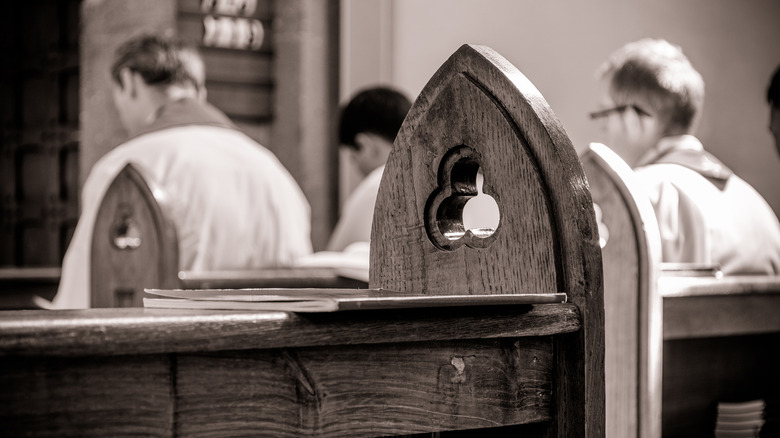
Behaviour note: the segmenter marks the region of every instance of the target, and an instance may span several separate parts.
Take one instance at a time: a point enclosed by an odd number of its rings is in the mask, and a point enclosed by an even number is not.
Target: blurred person
[[[352,244],[359,242],[369,242],[371,233],[374,209],[383,171],[397,134],[411,106],[411,101],[402,93],[389,87],[380,86],[365,89],[355,94],[341,111],[339,125],[339,139],[342,146],[350,149],[354,161],[364,178],[346,200],[339,220],[329,240],[327,247],[327,251],[342,251]]]
[[[52,304],[52,308],[85,308],[90,306],[90,246],[95,217],[105,192],[116,175],[129,161],[138,166],[162,188],[170,200],[179,243],[180,269],[196,271],[269,267],[291,264],[297,258],[311,253],[310,226],[310,207],[297,183],[273,154],[243,133],[220,111],[206,102],[205,73],[203,61],[195,49],[174,39],[155,35],[143,35],[129,40],[117,49],[111,70],[114,102],[121,122],[129,135],[128,139],[98,160],[90,172],[82,191],[82,212],[73,237],[64,259],[60,286]]]
[[[759,193],[706,150],[694,133],[702,110],[704,98],[704,82],[680,48],[661,39],[643,39],[628,44],[614,52],[600,69],[600,110],[591,114],[591,118],[599,122],[605,143],[626,161],[646,187],[659,223],[664,262],[695,263],[719,265],[724,274],[780,274],[780,223],[772,210]]]

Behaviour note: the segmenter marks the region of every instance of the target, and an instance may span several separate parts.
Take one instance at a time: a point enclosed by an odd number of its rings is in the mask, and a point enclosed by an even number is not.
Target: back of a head
[[[361,91],[356,94],[342,110],[340,119],[339,136],[341,144],[355,148],[355,136],[360,133],[369,133],[378,135],[386,139],[392,144],[411,106],[410,100],[403,94],[398,91],[388,87],[374,87]]]
[[[610,93],[617,104],[626,105],[635,105],[658,117],[665,128],[664,135],[693,134],[702,109],[704,98],[704,82],[701,76],[693,67],[680,48],[664,40],[647,38],[627,44],[612,54],[600,71],[601,77],[610,79]]]
[[[767,92],[767,101],[771,106],[775,108],[780,109],[780,66],[778,66],[773,75]]]
[[[120,73],[123,69],[128,69],[139,74],[147,85],[165,87],[176,85],[184,87],[193,87],[197,90],[202,90],[205,83],[205,69],[203,61],[196,48],[174,38],[156,35],[141,35],[125,42],[116,51],[111,70],[112,78],[121,86]]]

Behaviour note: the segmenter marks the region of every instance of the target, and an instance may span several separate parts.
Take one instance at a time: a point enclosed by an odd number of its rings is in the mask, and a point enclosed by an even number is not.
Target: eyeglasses
[[[614,112],[617,113],[621,113],[629,109],[633,109],[635,112],[641,116],[651,116],[651,114],[639,107],[635,105],[622,105],[607,109],[592,112],[589,114],[590,118],[595,120],[596,119],[602,118],[607,116]]]

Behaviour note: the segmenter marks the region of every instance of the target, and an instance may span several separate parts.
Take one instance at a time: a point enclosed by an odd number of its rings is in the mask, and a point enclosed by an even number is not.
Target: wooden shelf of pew
[[[575,304],[538,305],[354,312],[304,315],[282,312],[175,310],[131,308],[52,312],[48,311],[0,312],[0,407],[0,421],[9,435],[42,428],[55,436],[72,432],[80,436],[119,435],[174,436],[210,435],[253,436],[270,433],[276,436],[361,436],[433,431],[454,428],[468,429],[552,420],[554,356],[547,352],[554,336],[581,330],[581,318]]]
[[[77,436],[378,436],[464,430],[477,435],[509,434],[526,437],[604,437],[604,311],[600,253],[594,212],[581,165],[564,130],[541,95],[517,69],[488,47],[463,46],[437,71],[411,109],[390,154],[376,204],[370,254],[370,289],[393,290],[404,296],[499,295],[522,293],[566,293],[567,303],[353,311],[305,314],[267,311],[215,311],[176,309],[114,308],[73,311],[25,311],[0,313],[0,422],[6,435]],[[476,193],[477,170],[485,174],[484,192],[497,200],[502,221],[490,236],[482,238],[469,231],[457,233],[459,224],[451,215]]]
[[[2,267],[0,271],[0,309],[33,309],[38,307],[35,303],[33,297],[38,296],[49,300],[53,298],[56,293],[60,278],[61,271],[60,267]]]
[[[663,298],[664,312],[664,340],[727,336],[735,336],[770,333],[780,333],[780,276],[726,276],[721,278],[683,277],[668,277],[660,276],[659,281],[659,289]]]

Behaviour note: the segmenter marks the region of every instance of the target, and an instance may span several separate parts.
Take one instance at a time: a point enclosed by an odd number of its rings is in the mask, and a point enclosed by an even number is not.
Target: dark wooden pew
[[[50,301],[56,295],[61,271],[60,267],[8,267],[0,269],[0,310],[34,309],[39,307],[35,302],[35,295]]]
[[[723,402],[740,402],[754,399],[779,400],[780,380],[775,371],[773,347],[780,339],[780,276],[722,276],[715,270],[693,265],[670,265],[660,263],[660,241],[654,214],[647,198],[636,186],[631,170],[617,155],[602,145],[592,145],[582,159],[594,201],[600,208],[600,229],[609,233],[603,249],[606,317],[607,431],[609,436],[656,436],[673,437],[712,436],[715,425],[717,404]],[[768,422],[764,428],[777,431],[775,424]],[[635,388],[641,396],[634,402]]]
[[[443,65],[422,92],[404,124],[387,165],[376,208],[371,252],[370,287],[400,296],[532,294],[566,293],[566,303],[407,309],[303,314],[280,312],[141,309],[93,309],[77,311],[24,311],[0,313],[0,420],[5,436],[82,436],[375,436],[465,430],[479,436],[504,433],[527,437],[604,437],[604,327],[601,256],[593,207],[581,165],[559,122],[536,89],[508,62],[487,47],[463,46]],[[476,193],[476,173],[480,168],[486,177],[484,190],[499,204],[501,219],[496,230],[464,230],[457,211]]]

